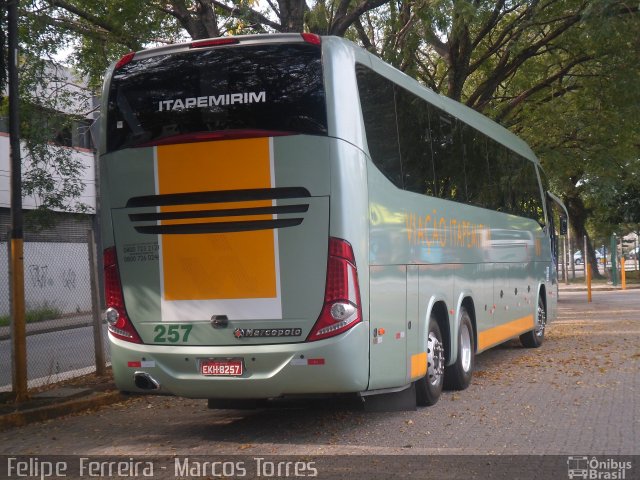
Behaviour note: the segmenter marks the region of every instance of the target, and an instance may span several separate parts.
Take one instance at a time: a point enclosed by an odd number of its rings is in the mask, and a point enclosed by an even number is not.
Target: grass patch
[[[570,278],[569,281],[570,284],[581,285],[585,285],[585,280],[584,276],[580,276],[579,278],[578,276],[574,279]],[[609,279],[605,277],[601,278],[592,278],[592,284],[603,284],[601,285],[607,284],[608,281],[609,283]],[[559,277],[559,281],[560,283],[564,283],[565,281],[561,278],[561,274]]]
[[[640,283],[640,271],[635,270],[631,271],[627,270],[626,273],[626,280],[627,282],[636,283]]]
[[[626,275],[625,279],[627,284],[640,284],[640,271],[632,270],[626,270]],[[592,285],[611,285],[611,279],[607,276],[601,273],[602,278],[592,278]],[[583,285],[586,283],[581,271],[581,275],[576,277],[575,279],[569,278],[569,284]],[[618,286],[621,282],[620,272],[618,272]],[[561,283],[565,283],[562,279],[560,273],[559,280]],[[570,278],[572,273],[569,273]]]
[[[48,320],[59,318],[62,314],[60,309],[46,305],[44,306],[29,310],[25,312],[25,319],[26,323],[35,323],[43,321]],[[10,326],[10,318],[9,314],[4,316],[0,316],[0,326]]]

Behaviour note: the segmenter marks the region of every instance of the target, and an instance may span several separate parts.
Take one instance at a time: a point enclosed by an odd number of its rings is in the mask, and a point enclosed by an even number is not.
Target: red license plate
[[[203,376],[241,376],[244,372],[242,359],[208,359],[206,360],[202,360],[200,364],[200,371]]]

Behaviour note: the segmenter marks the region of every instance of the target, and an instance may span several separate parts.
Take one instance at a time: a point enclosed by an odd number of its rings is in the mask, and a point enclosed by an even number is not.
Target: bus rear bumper
[[[307,343],[264,345],[246,345],[215,347],[209,346],[168,346],[135,344],[110,337],[113,372],[116,384],[121,391],[169,394],[190,398],[237,398],[254,399],[273,398],[289,395],[322,394],[360,392],[367,389],[369,371],[368,324],[362,323],[345,333],[334,338]],[[242,359],[244,373],[240,377],[222,376],[205,376],[200,371],[201,361],[210,359]],[[150,377],[158,384],[158,388],[151,389],[141,388],[140,378],[143,373]]]

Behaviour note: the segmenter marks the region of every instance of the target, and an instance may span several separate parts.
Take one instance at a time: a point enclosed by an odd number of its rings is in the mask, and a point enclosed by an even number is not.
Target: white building
[[[90,91],[69,70],[51,65],[52,80],[47,88],[36,90],[36,95],[45,98],[47,107],[42,109],[43,122],[56,115],[71,116],[73,120],[69,126],[56,132],[50,148],[61,148],[84,166],[81,177],[84,188],[79,198],[68,203],[69,210],[74,210],[78,203],[84,204],[90,213],[81,215],[61,211],[55,214],[55,226],[47,229],[35,229],[25,226],[25,298],[27,310],[51,306],[63,314],[90,310],[89,275],[86,240],[96,206],[96,190],[94,153],[89,130],[93,116],[91,105],[95,103]],[[11,224],[11,175],[8,118],[0,116],[0,316],[9,315],[9,291],[7,237]],[[42,204],[42,200],[34,196],[25,196],[23,200],[23,210],[25,214]],[[23,142],[21,151],[23,174],[30,169],[32,162]],[[58,101],[57,94],[60,90],[72,95],[64,101]]]

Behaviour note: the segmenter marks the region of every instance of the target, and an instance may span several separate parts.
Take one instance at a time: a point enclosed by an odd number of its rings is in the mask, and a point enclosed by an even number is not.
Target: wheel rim
[[[538,302],[537,317],[537,322],[536,326],[535,333],[538,338],[543,336],[546,324],[546,313],[544,308],[544,304],[542,302]]]
[[[444,349],[441,341],[436,336],[434,332],[430,332],[428,338],[428,354],[427,358],[428,362],[427,374],[429,383],[434,386],[443,380],[444,366]]]
[[[466,372],[470,371],[471,365],[471,360],[472,356],[471,347],[471,338],[469,330],[466,324],[462,324],[461,327],[460,341],[461,357],[461,363],[462,369]]]

